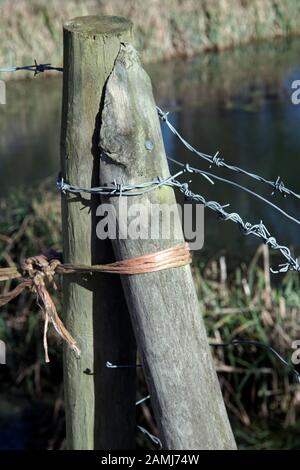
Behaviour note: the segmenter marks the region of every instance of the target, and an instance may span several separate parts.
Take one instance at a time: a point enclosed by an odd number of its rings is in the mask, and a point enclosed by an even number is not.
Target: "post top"
[[[64,29],[72,32],[91,35],[104,34],[116,34],[124,32],[130,30],[132,26],[132,22],[126,18],[115,16],[94,16],[87,16],[77,17],[72,19],[68,21],[64,24]]]

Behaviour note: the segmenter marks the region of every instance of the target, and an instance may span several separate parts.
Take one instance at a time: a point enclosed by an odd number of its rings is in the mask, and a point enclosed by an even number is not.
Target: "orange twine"
[[[58,314],[54,303],[46,287],[46,283],[57,289],[54,279],[54,274],[95,273],[110,273],[126,275],[143,274],[183,266],[191,263],[191,258],[188,243],[183,243],[161,251],[107,264],[88,266],[82,265],[62,264],[60,254],[54,251],[49,251],[42,255],[27,258],[22,265],[23,278],[17,268],[4,268],[0,269],[0,281],[22,277],[20,284],[14,289],[8,293],[0,295],[0,306],[4,305],[15,298],[22,293],[24,289],[29,288],[35,293],[37,303],[43,312],[45,317],[44,328],[43,342],[45,354],[45,361],[49,363],[47,336],[49,322],[52,323],[57,333],[69,346],[74,351],[77,356],[80,356],[80,351],[74,339],[65,327]]]

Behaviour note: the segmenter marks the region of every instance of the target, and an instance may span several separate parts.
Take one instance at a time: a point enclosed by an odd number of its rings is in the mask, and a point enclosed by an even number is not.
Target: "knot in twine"
[[[66,341],[69,346],[79,358],[80,352],[75,340],[65,327],[59,316],[55,305],[47,289],[46,284],[48,284],[57,290],[57,286],[54,280],[54,276],[58,267],[62,264],[60,259],[61,257],[59,253],[51,250],[44,254],[25,259],[22,265],[22,270],[26,279],[25,283],[30,282],[29,286],[36,296],[36,300],[38,305],[44,314],[44,326],[43,343],[45,354],[45,361],[50,363],[48,352],[48,346],[47,337],[49,322],[53,325],[56,331],[61,338]]]
[[[80,350],[77,345],[75,340],[68,331],[58,315],[56,307],[48,291],[48,285],[56,290],[58,289],[54,279],[55,274],[77,274],[110,273],[126,275],[143,274],[168,269],[180,267],[191,263],[191,258],[188,243],[183,243],[161,251],[125,260],[122,260],[107,264],[88,266],[84,265],[62,264],[62,255],[56,251],[50,250],[44,254],[27,258],[22,264],[22,276],[15,267],[4,268],[0,268],[0,281],[19,278],[21,277],[21,281],[16,288],[5,294],[0,295],[0,307],[6,304],[15,298],[28,288],[35,294],[37,303],[44,315],[44,324],[43,343],[45,354],[45,361],[50,363],[48,352],[47,336],[49,323],[52,323],[57,333],[69,346],[75,353],[78,358],[80,355]]]
[[[35,294],[37,304],[41,309],[44,315],[44,324],[43,343],[45,354],[45,362],[49,362],[47,335],[48,331],[49,323],[51,323],[60,337],[67,342],[71,349],[75,352],[77,356],[80,356],[80,351],[76,344],[75,340],[67,330],[64,325],[59,316],[55,305],[47,289],[47,285],[51,286],[57,291],[57,287],[54,278],[57,269],[61,264],[61,255],[54,251],[50,250],[44,254],[25,259],[21,266],[23,275],[20,284],[14,289],[6,294],[0,295],[0,306],[3,306],[21,294],[27,287]],[[0,276],[0,280],[5,280],[20,277],[17,269],[14,276],[11,268],[2,268],[3,276]]]
[[[30,278],[35,279],[40,278],[45,279],[51,283],[54,283],[54,277],[56,270],[57,266],[61,265],[60,254],[53,250],[49,250],[44,254],[36,256],[30,257],[24,260],[22,264],[22,271]]]

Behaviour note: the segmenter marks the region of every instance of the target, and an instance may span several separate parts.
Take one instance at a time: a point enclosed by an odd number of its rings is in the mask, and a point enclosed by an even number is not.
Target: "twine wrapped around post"
[[[69,346],[75,353],[79,357],[80,351],[74,339],[65,327],[59,316],[55,305],[48,291],[47,285],[51,286],[57,291],[57,287],[54,278],[55,274],[75,274],[110,273],[126,275],[143,274],[183,266],[192,262],[188,244],[183,243],[159,252],[148,254],[141,256],[108,264],[88,266],[82,265],[62,264],[62,254],[52,250],[47,251],[45,254],[27,258],[22,264],[22,274],[16,267],[0,268],[0,281],[16,279],[22,279],[19,285],[8,293],[0,295],[0,307],[6,304],[21,294],[28,287],[36,296],[36,302],[44,314],[44,326],[43,343],[45,354],[45,361],[49,362],[47,335],[49,323],[52,323],[57,333]]]

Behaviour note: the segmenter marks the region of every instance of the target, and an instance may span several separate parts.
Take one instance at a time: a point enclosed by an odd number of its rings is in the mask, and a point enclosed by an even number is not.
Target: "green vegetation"
[[[145,63],[177,57],[189,57],[207,50],[219,50],[256,40],[292,35],[299,35],[300,13],[300,5],[298,0],[180,0],[166,0],[162,2],[148,0],[146,6],[144,0],[106,0],[68,0],[64,2],[57,0],[2,0],[0,9],[1,15],[0,41],[1,45],[1,63],[8,65],[20,65],[32,63],[34,58],[43,62],[50,62],[54,65],[62,65],[62,24],[73,17],[96,14],[125,16],[131,19],[135,27],[135,41]],[[21,73],[14,75],[20,77]]]
[[[205,262],[194,268],[194,275],[198,291],[200,306],[204,316],[211,343],[226,343],[235,339],[254,340],[271,346],[289,361],[292,353],[292,342],[299,337],[299,315],[300,311],[299,278],[295,273],[289,273],[284,276],[274,277],[278,285],[272,285],[269,270],[270,264],[268,247],[261,245],[249,265],[243,263],[227,270],[225,256]],[[237,438],[242,447],[267,448],[267,445],[260,443],[262,436],[268,436],[268,441],[272,441],[272,431],[296,425],[299,400],[299,387],[295,379],[275,357],[265,350],[247,345],[240,345],[233,347],[213,350],[215,360],[228,410],[238,422],[236,430]],[[281,440],[274,436],[276,445],[285,446],[290,437],[288,433],[282,433]]]

